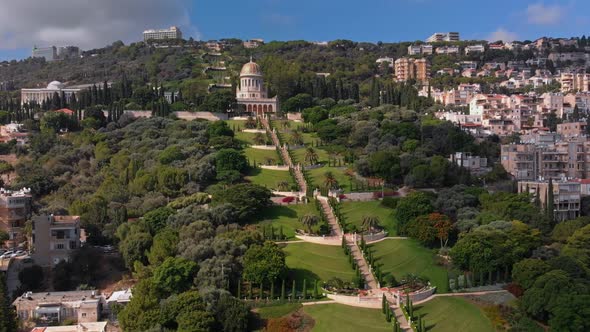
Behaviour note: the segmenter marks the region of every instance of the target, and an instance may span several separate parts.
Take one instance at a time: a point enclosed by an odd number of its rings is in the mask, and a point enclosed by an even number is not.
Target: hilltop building
[[[71,321],[79,323],[84,323],[97,322],[101,317],[103,309],[106,305],[105,297],[99,294],[94,290],[87,290],[83,291],[51,292],[43,292],[39,293],[27,292],[14,300],[13,305],[15,307],[18,317],[22,321],[29,321],[44,325],[57,325],[65,321]]]
[[[552,182],[553,191],[554,215],[555,220],[558,221],[572,220],[580,216],[581,202],[581,195],[580,182],[574,181],[569,181],[564,179]],[[549,185],[549,181],[522,181],[518,183],[518,193],[528,193],[537,198],[545,209],[546,208],[548,195]]]
[[[53,81],[48,84],[46,88],[31,88],[21,89],[21,105],[34,102],[40,105],[45,101],[50,100],[56,92],[60,97],[63,94],[67,103],[69,103],[73,95],[77,94],[82,90],[79,88],[66,88],[64,84],[58,81]]]
[[[453,42],[460,41],[460,37],[458,32],[447,32],[441,33],[443,32],[437,32],[432,35],[428,38],[427,38],[426,42]]]
[[[143,33],[144,43],[151,40],[155,40],[178,39],[182,39],[182,32],[177,26],[173,26],[167,29],[155,29],[145,30]]]
[[[238,105],[244,105],[245,111],[249,113],[253,113],[257,116],[262,116],[267,113],[276,113],[279,109],[279,101],[277,96],[270,98],[268,96],[268,92],[264,84],[263,74],[259,65],[252,61],[252,59],[242,67],[240,74],[240,85],[237,90],[236,95]]]

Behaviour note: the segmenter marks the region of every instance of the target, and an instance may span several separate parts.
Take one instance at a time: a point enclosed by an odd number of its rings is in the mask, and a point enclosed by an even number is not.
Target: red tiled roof
[[[64,113],[68,115],[73,115],[75,112],[72,110],[65,108],[61,109],[60,109],[55,112],[57,112]]]
[[[573,180],[582,184],[590,184],[590,179],[575,179]]]

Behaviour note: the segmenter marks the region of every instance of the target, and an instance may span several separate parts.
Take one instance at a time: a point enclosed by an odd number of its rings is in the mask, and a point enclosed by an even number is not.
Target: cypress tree
[[[9,297],[7,293],[7,289],[4,277],[0,277],[0,331],[13,332],[17,332],[17,325],[16,314],[9,300]]]
[[[554,202],[553,185],[551,177],[549,180],[547,192],[546,198],[547,196],[546,205],[546,212],[547,218],[552,225],[554,221]]]
[[[318,284],[317,286],[318,281],[316,280],[314,280],[313,284],[313,288],[312,295],[314,299],[317,299],[318,297]]]
[[[296,283],[294,279],[292,282],[292,287],[291,296],[292,300],[295,300],[296,292]]]
[[[280,297],[281,301],[284,301],[285,299],[285,281],[283,278],[281,288],[281,293]]]
[[[303,281],[302,297],[304,301],[305,300],[307,296],[307,283],[305,278]]]
[[[251,281],[249,284],[249,299],[252,299],[253,297],[253,284]]]
[[[455,278],[455,289],[458,290],[460,289],[459,282],[459,275],[457,274]]]
[[[274,300],[274,287],[275,289],[274,281],[271,282],[270,291],[270,297],[271,301]]]
[[[387,302],[385,294],[382,294],[382,311],[385,315],[386,312],[387,304]]]
[[[242,280],[240,280],[242,279],[238,280],[237,291],[237,296],[236,296],[239,300],[241,297],[241,288]]]

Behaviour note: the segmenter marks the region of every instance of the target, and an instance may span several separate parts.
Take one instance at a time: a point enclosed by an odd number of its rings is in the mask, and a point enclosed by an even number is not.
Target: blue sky
[[[541,36],[569,37],[590,34],[590,18],[585,14],[590,12],[590,1],[577,0],[565,1],[499,0],[494,1],[440,0],[366,0],[362,1],[344,0],[199,0],[195,1],[175,0],[102,0],[95,3],[77,0],[54,0],[38,6],[49,6],[36,11],[20,3],[29,1],[0,0],[0,59],[22,58],[28,56],[32,45],[76,43],[84,48],[99,47],[118,39],[128,42],[139,40],[143,29],[151,27],[164,27],[175,24],[182,28],[186,36],[207,40],[227,37],[248,38],[262,38],[268,41],[301,39],[319,41],[343,38],[357,41],[390,42],[424,39],[436,31],[459,31],[463,39],[534,39]],[[91,17],[82,17],[89,12],[96,14]],[[137,11],[135,5],[147,8]]]

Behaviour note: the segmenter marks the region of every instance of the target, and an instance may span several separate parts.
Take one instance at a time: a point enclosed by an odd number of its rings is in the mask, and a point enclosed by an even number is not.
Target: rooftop
[[[99,301],[103,297],[95,290],[89,290],[87,291],[77,291],[55,292],[41,292],[37,293],[29,292],[24,293],[13,301],[13,305],[22,308],[28,307],[32,310],[38,306],[46,306],[59,305],[65,303],[75,303],[79,305],[83,302]]]
[[[106,331],[107,322],[89,322],[85,323],[80,323],[76,325],[62,326],[40,327],[36,327],[30,332],[101,332]]]

